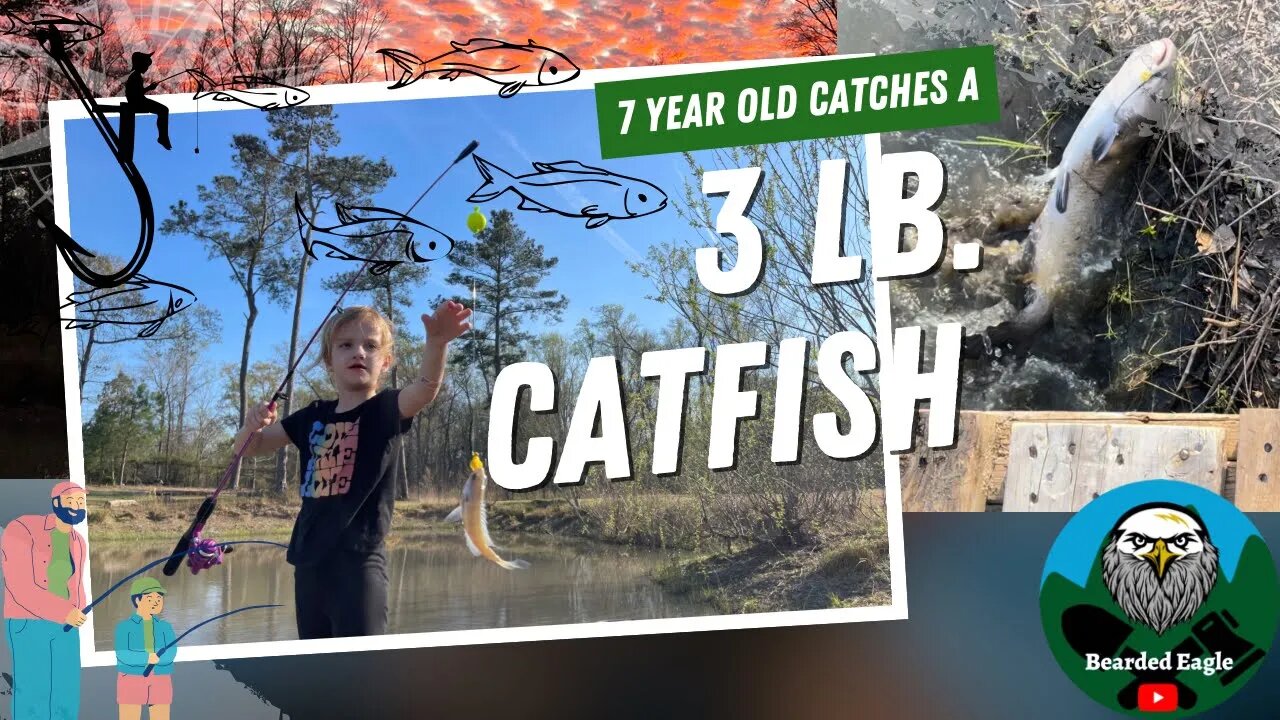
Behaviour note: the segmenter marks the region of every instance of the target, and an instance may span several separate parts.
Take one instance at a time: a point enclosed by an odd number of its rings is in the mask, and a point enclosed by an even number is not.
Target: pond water
[[[388,549],[389,599],[389,634],[710,615],[710,609],[669,593],[651,580],[650,573],[676,557],[671,553],[563,538],[510,534],[499,555],[530,561],[530,570],[508,571],[469,554],[461,535],[430,535],[396,536]],[[247,611],[202,627],[181,641],[186,646],[295,639],[293,568],[284,561],[284,549],[250,544],[235,549],[221,565],[193,576],[185,566],[172,578],[161,576],[159,568],[148,574],[161,580],[168,594],[164,616],[179,634],[208,617],[249,605],[279,603],[282,607]],[[101,592],[138,568],[169,553],[172,543],[167,541],[97,541],[92,543],[91,578],[93,591]],[[116,624],[133,613],[127,584],[93,610],[96,649],[110,650]]]

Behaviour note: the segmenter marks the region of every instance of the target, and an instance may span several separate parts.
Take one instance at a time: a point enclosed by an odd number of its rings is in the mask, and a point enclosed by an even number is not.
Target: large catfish
[[[1052,192],[1026,240],[1034,251],[1031,302],[1012,319],[987,330],[991,342],[1024,344],[1048,323],[1064,291],[1083,276],[1087,244],[1095,241],[1108,212],[1108,196],[1125,191],[1119,184],[1150,133],[1143,131],[1143,123],[1158,122],[1163,116],[1162,100],[1171,86],[1177,52],[1171,40],[1165,38],[1144,45],[1135,50],[1089,108],[1064,150],[1061,163],[1044,177],[1053,181]]]

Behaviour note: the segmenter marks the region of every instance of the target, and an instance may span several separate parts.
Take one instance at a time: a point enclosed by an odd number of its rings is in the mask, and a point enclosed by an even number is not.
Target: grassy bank
[[[820,528],[803,543],[763,543],[709,534],[706,528],[715,524],[695,497],[661,494],[615,496],[583,499],[575,504],[565,499],[518,499],[497,501],[490,506],[489,526],[499,543],[503,533],[527,533],[580,538],[606,543],[681,551],[682,559],[663,567],[654,579],[669,591],[708,604],[721,613],[732,613],[881,605],[889,603],[888,543],[883,520],[883,498],[880,492],[866,492],[855,515]],[[156,496],[154,488],[90,488],[90,537],[103,541],[170,539],[184,532],[203,498],[199,493],[166,501]],[[209,528],[216,539],[288,538],[298,506],[297,498],[224,494]],[[392,545],[409,532],[457,533],[457,527],[442,520],[457,501],[448,497],[397,502]]]

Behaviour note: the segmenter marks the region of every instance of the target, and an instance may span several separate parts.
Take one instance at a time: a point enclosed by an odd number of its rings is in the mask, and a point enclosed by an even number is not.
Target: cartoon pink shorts
[[[171,705],[173,700],[173,693],[172,676],[155,674],[149,676],[133,675],[118,672],[117,689],[117,705]]]

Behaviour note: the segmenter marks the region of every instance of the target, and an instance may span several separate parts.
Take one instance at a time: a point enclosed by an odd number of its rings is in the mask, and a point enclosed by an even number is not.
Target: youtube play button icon
[[[1144,712],[1172,712],[1177,710],[1178,702],[1178,691],[1176,685],[1165,683],[1144,683],[1138,687],[1138,710]]]

